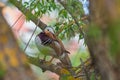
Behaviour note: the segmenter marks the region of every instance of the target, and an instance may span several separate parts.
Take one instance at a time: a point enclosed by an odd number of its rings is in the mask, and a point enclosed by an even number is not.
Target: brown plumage
[[[72,67],[70,59],[68,55],[68,53],[71,53],[67,51],[64,46],[61,40],[56,37],[54,33],[52,33],[49,29],[45,29],[44,31],[47,36],[49,36],[49,38],[53,40],[51,44],[49,44],[50,47],[54,49],[58,57],[63,64],[68,67]],[[57,46],[56,44],[57,42]]]
[[[46,35],[50,37],[52,39],[58,42],[60,45],[62,49],[62,51],[63,51],[70,54],[70,52],[66,50],[61,40],[57,38],[55,34],[54,34],[48,30],[46,30],[44,31]]]

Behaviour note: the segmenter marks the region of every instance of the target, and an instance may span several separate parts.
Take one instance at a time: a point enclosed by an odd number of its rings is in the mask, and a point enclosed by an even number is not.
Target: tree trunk
[[[102,80],[120,80],[120,57],[119,59],[120,55],[120,36],[119,38],[120,32],[120,1],[118,0],[90,0],[90,7],[89,5],[90,14],[89,18],[90,24],[87,30],[86,29],[87,34],[87,38],[86,36],[88,48],[90,52],[91,56],[93,60],[94,65],[96,66],[102,77]]]
[[[20,49],[17,43],[11,30],[4,18],[2,14],[2,12],[3,6],[2,8],[0,4],[0,80],[35,80],[35,78],[31,71],[31,70],[27,62],[26,56],[25,55]]]

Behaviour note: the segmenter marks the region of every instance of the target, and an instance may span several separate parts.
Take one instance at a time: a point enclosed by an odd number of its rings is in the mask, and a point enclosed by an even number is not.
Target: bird
[[[35,44],[36,42],[37,47],[41,53],[42,52],[45,56],[44,58],[45,60],[46,56],[52,56],[51,60],[50,61],[50,62],[55,58],[59,59],[63,64],[64,65],[68,67],[72,67],[72,66],[69,56],[67,55],[71,53],[70,52],[66,50],[61,40],[56,36],[54,31],[52,27],[47,26],[44,30],[37,35],[35,39]]]

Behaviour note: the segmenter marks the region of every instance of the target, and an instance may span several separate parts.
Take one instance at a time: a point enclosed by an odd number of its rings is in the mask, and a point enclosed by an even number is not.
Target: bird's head
[[[50,33],[55,34],[53,28],[48,26],[44,29],[45,34],[46,34]]]

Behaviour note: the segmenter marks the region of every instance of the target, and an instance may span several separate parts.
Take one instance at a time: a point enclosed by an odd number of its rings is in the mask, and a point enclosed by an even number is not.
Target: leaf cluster
[[[55,32],[56,32],[58,37],[62,39],[69,39],[73,37],[77,34],[79,34],[80,35],[79,38],[81,39],[83,38],[82,34],[80,34],[79,29],[79,27],[83,26],[84,24],[84,23],[81,19],[81,18],[84,13],[82,5],[80,1],[76,0],[68,0],[66,4],[66,2],[64,2],[66,7],[67,7],[69,11],[68,11],[60,4],[56,1],[54,0],[31,0],[27,2],[23,2],[23,7],[29,9],[31,13],[33,13],[36,17],[40,17],[44,14],[50,14],[50,12],[55,11],[57,11],[58,15],[56,19],[56,23],[54,25]],[[73,17],[74,16],[78,21],[81,26],[77,26],[73,18]],[[30,19],[31,15],[27,14],[29,15],[26,16],[28,20]],[[70,14],[70,13],[73,13],[73,15],[72,17]]]

